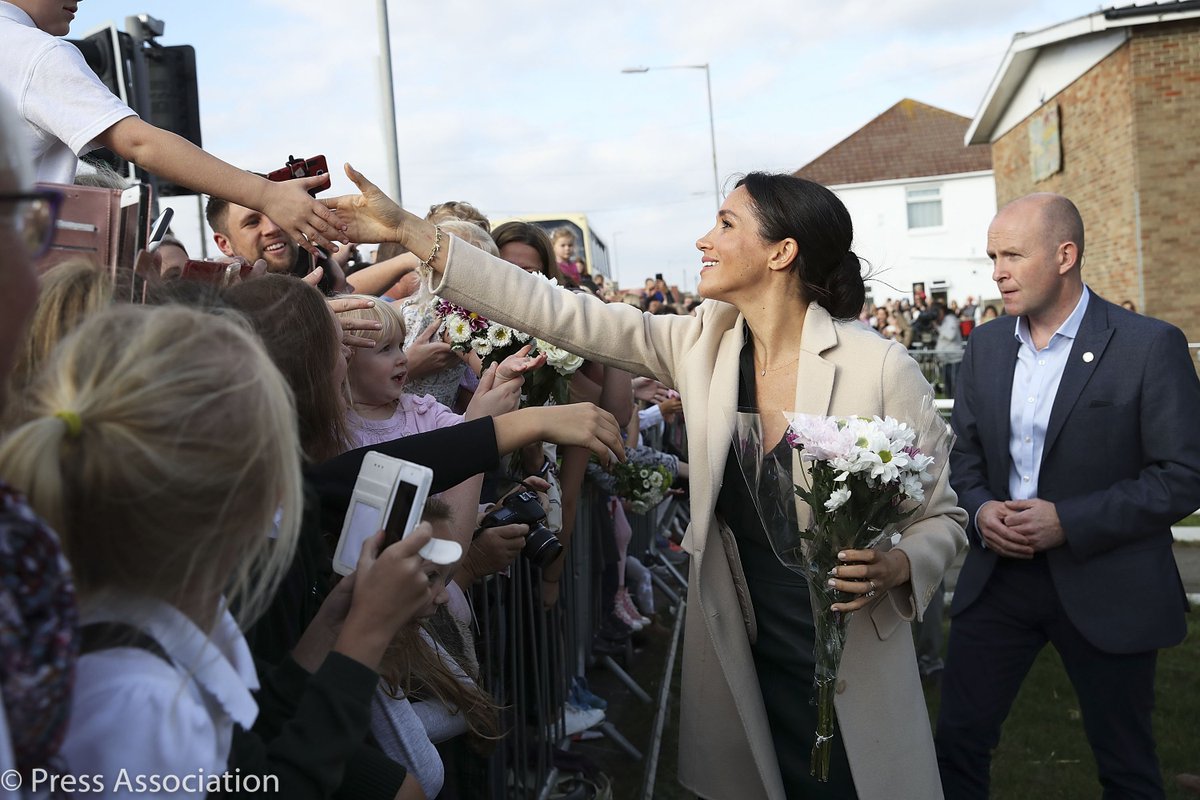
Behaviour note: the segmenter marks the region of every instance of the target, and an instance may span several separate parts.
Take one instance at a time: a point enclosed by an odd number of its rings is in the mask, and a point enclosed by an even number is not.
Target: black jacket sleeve
[[[373,451],[427,466],[433,470],[431,493],[444,491],[474,475],[494,469],[499,463],[494,424],[490,416],[448,427],[350,451],[306,470],[306,476],[319,494],[324,530],[339,532],[365,453]]]
[[[289,657],[276,667],[260,672],[262,686],[257,696],[261,712],[252,730],[235,729],[227,771],[240,777],[243,791],[209,795],[230,798],[274,796],[296,800],[334,797],[348,777],[351,767],[360,774],[355,779],[362,797],[394,798],[405,776],[405,769],[366,744],[370,718],[370,703],[379,678],[374,671],[337,652],[330,653],[318,671],[310,676]],[[246,776],[260,776],[262,783],[247,780]],[[368,786],[374,791],[361,791]]]

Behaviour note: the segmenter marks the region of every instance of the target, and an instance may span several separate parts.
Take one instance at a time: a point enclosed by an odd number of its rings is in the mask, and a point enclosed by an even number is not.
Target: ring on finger
[[[864,597],[871,598],[872,598],[876,596],[876,589],[872,589],[866,593]]]
[[[868,580],[869,587],[870,587],[869,591],[868,596],[874,596],[877,589],[878,588],[876,584],[873,580]]]

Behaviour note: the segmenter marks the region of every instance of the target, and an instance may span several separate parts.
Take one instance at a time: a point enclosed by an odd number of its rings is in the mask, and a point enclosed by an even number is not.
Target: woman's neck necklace
[[[765,377],[768,373],[777,371],[797,362],[800,355],[797,355],[796,357],[782,364],[768,368],[765,364],[759,367],[757,359],[755,359],[756,367],[758,367],[760,376]]]

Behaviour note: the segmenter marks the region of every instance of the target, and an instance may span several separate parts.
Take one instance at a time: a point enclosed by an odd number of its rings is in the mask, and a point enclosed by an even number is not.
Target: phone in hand
[[[211,283],[223,287],[248,278],[253,270],[253,265],[244,259],[239,258],[229,261],[187,260],[183,266],[179,277],[184,280],[193,280]]]
[[[157,249],[165,237],[173,217],[174,212],[172,208],[168,207],[163,209],[159,216],[154,222],[151,227],[147,242],[146,251],[152,253]]]
[[[364,542],[382,528],[385,532],[383,548],[401,539],[413,530],[420,521],[432,481],[432,469],[370,450],[364,457],[345,518],[333,560],[333,570],[341,575],[348,575],[355,571]],[[422,556],[436,563],[454,563],[461,555],[461,546],[444,540],[431,540],[421,551]]]
[[[273,171],[266,175],[269,180],[278,182],[307,177],[321,175],[325,176],[325,182],[309,190],[310,194],[315,197],[317,193],[330,188],[331,184],[326,158],[323,154],[306,159],[298,159],[290,155],[284,167]]]

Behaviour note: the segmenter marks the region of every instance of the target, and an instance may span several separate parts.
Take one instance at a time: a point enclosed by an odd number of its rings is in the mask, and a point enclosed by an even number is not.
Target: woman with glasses
[[[55,532],[33,512],[25,497],[11,487],[0,472],[0,773],[14,769],[27,778],[33,769],[52,769],[65,733],[76,659],[78,618],[74,587]],[[0,92],[0,414],[5,408],[8,375],[35,302],[38,287],[32,261],[47,247],[57,205],[48,197],[30,190],[33,169],[16,124],[16,111]]]

